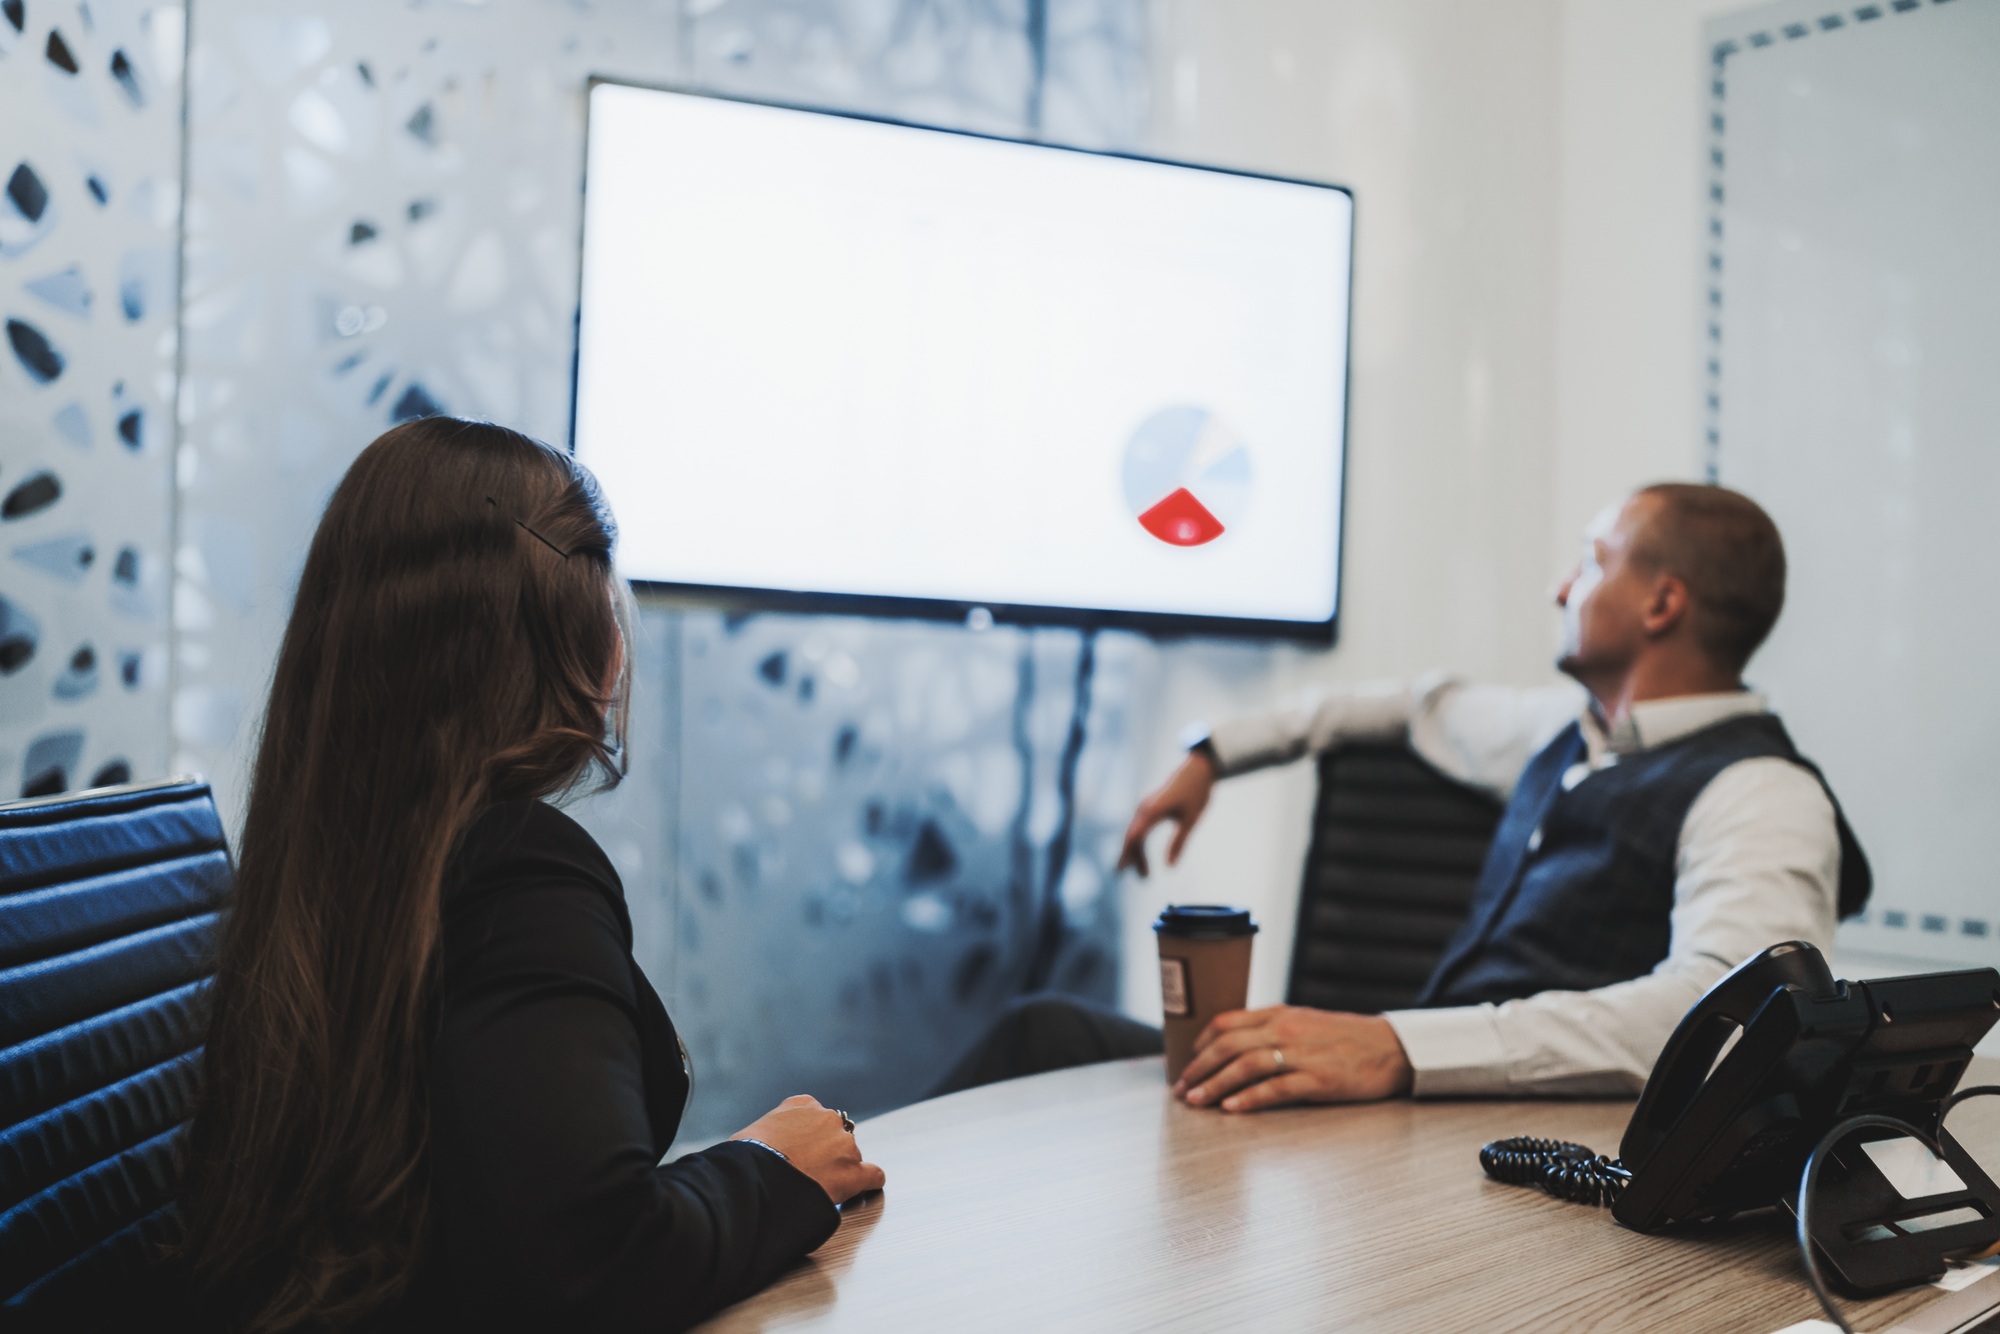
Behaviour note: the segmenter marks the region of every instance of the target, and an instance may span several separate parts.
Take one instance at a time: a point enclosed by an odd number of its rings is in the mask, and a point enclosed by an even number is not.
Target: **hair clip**
[[[517,518],[512,521],[560,557],[566,560],[574,553],[557,546],[545,536],[524,522]],[[486,500],[489,506],[493,506],[497,510],[497,503],[495,499],[489,496]]]

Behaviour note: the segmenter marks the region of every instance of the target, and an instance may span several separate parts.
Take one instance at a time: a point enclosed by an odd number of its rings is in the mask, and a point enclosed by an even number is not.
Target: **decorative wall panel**
[[[1046,8],[1046,36],[1040,94],[1031,119],[1043,139],[1082,147],[1131,150],[1141,145],[1148,110],[1149,71],[1145,28],[1146,6],[1126,0],[1056,0]]]
[[[926,123],[1017,135],[1029,124],[1035,88],[1035,55],[1030,0],[735,0],[708,4],[690,3],[689,76],[695,85],[793,103],[870,112]]]
[[[0,800],[159,775],[166,766],[167,584],[181,125],[182,10],[179,5],[102,0],[92,5],[11,0],[0,8],[0,314],[7,344],[0,352]]]
[[[1127,734],[1156,664],[1152,650],[1131,636],[1103,636],[1084,663],[1078,634],[786,617],[734,621],[710,613],[685,618],[676,1008],[703,1087],[701,1132],[722,1134],[790,1092],[809,1091],[852,1109],[879,1109],[922,1097],[1010,996],[1045,985],[1111,1002],[1117,985],[1115,864],[1119,839],[1137,793]],[[1080,689],[1088,706],[1088,730],[1072,738]]]
[[[1145,105],[1139,0],[822,0],[466,4],[201,2],[192,29],[180,539],[175,560],[174,763],[212,775],[227,809],[239,808],[252,733],[307,538],[330,490],[358,449],[393,422],[437,411],[490,418],[558,443],[567,437],[585,80],[593,72],[1013,133],[1040,121],[1095,144],[1136,144]],[[1030,975],[1108,999],[1116,982],[1109,846],[1134,795],[1122,730],[1154,659],[1138,641],[1108,638],[1095,645],[1089,744],[1070,745],[1079,637],[796,617],[732,619],[651,608],[642,615],[629,782],[577,807],[625,876],[642,958],[685,1029],[698,1074],[690,1135],[725,1135],[789,1092],[812,1091],[860,1112],[917,1097]]]
[[[648,0],[603,4],[409,5],[380,0],[321,7],[247,0],[198,4],[192,33],[186,309],[186,435],[180,463],[182,528],[176,562],[177,674],[172,726],[177,765],[211,774],[227,810],[239,806],[247,747],[305,545],[329,492],[357,451],[391,423],[437,412],[494,419],[556,443],[567,437],[585,77],[600,70],[643,79],[669,79],[677,68],[677,10]]]

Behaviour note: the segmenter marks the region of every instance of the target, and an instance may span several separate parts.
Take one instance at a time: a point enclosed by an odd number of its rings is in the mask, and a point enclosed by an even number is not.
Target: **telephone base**
[[[1942,1158],[1932,1157],[1914,1126],[1904,1135],[1883,1126],[1860,1128],[1834,1146],[1825,1161],[1811,1203],[1810,1236],[1820,1256],[1851,1292],[1868,1295],[1936,1280],[1944,1274],[1947,1259],[1966,1258],[2000,1243],[2000,1189],[1947,1132],[1936,1135]],[[1796,1217],[1798,1202],[1787,1195],[1781,1203]]]

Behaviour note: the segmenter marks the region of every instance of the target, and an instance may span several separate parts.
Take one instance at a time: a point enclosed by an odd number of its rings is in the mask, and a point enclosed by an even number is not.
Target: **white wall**
[[[1700,339],[1706,246],[1707,57],[1701,28],[1711,17],[1750,7],[1727,0],[1564,0],[1562,19],[1561,191],[1556,334],[1556,444],[1553,473],[1552,560],[1568,560],[1577,528],[1609,497],[1650,479],[1699,474],[1702,420]],[[1844,945],[1834,967],[1844,976],[1864,977],[1940,966],[1937,960],[1868,954]]]
[[[1707,141],[1706,67],[1700,28],[1708,16],[1743,6],[1724,0],[1565,0],[1562,23],[1561,167],[1556,348],[1557,379],[1552,560],[1570,559],[1578,529],[1608,499],[1638,483],[1699,474],[1701,417],[1697,335],[1702,282],[1703,158]]]
[[[1440,665],[1479,678],[1526,684],[1550,679],[1555,623],[1547,595],[1583,524],[1604,502],[1645,481],[1697,475],[1700,457],[1696,350],[1703,103],[1701,21],[1730,5],[1709,0],[1154,0],[1155,153],[1332,180],[1357,190],[1357,259],[1345,601],[1339,646],[1330,654],[1279,654],[1260,669],[1230,671],[1223,651],[1174,658],[1163,683],[1160,717],[1218,717],[1310,681],[1404,675]],[[1281,998],[1313,780],[1308,765],[1225,784],[1179,872],[1126,888],[1126,1006],[1156,1015],[1149,918],[1169,898],[1249,902],[1265,925],[1252,982],[1253,1003]],[[1174,761],[1173,737],[1159,737],[1155,772]]]
[[[1278,653],[1258,671],[1233,671],[1226,651],[1171,655],[1157,716],[1178,720],[1229,715],[1311,680],[1407,675],[1443,664],[1483,678],[1528,683],[1546,679],[1554,625],[1544,606],[1550,575],[1555,406],[1556,243],[1559,199],[1560,7],[1554,0],[1160,0],[1153,6],[1154,153],[1332,181],[1356,190],[1357,222],[1347,541],[1340,645],[1330,654]],[[1157,1012],[1149,919],[1168,899],[1248,902],[1264,925],[1252,981],[1253,1000],[1276,1001],[1283,989],[1313,782],[1309,765],[1225,784],[1179,871],[1126,889],[1126,1004],[1137,1014]],[[1155,772],[1172,765],[1175,739],[1159,736]]]

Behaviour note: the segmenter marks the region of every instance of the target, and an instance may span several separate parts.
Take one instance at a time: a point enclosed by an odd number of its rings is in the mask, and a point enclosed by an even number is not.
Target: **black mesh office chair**
[[[231,884],[231,869],[215,804],[205,783],[180,780],[0,805],[0,1325],[47,1324],[54,1313],[86,1308],[120,1287],[171,1223],[167,1209],[176,1184],[175,1142],[191,1112],[219,908]]]
[[[1492,796],[1448,779],[1401,745],[1348,745],[1322,756],[1312,836],[1303,879],[1287,1001],[1295,1004],[1367,1014],[1410,1005],[1468,911],[1470,897],[1502,808]]]

